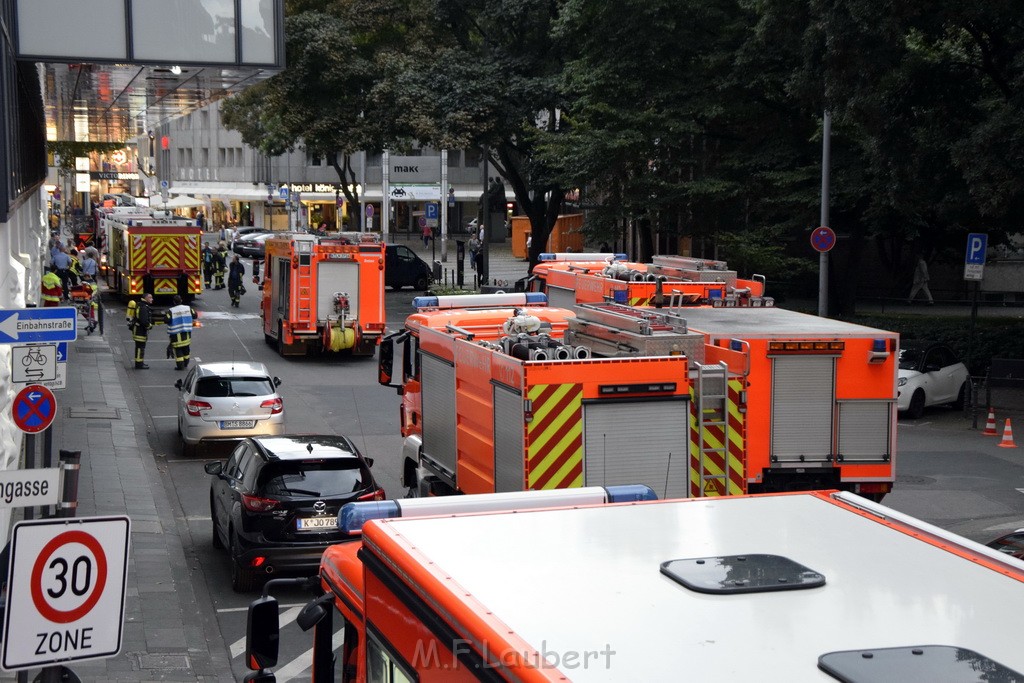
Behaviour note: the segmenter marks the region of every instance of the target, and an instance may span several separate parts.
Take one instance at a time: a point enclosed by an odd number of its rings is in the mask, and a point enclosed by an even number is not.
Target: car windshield
[[[273,384],[268,377],[206,377],[198,380],[196,388],[196,396],[209,398],[226,397],[248,397],[273,395],[275,391]]]
[[[914,370],[919,367],[923,354],[922,349],[916,348],[903,348],[900,350],[899,363],[899,368],[906,370]]]
[[[311,496],[324,498],[345,496],[362,490],[367,487],[370,481],[370,473],[357,458],[344,458],[335,460],[311,462],[283,462],[267,466],[261,473],[258,485],[264,495],[285,496]]]

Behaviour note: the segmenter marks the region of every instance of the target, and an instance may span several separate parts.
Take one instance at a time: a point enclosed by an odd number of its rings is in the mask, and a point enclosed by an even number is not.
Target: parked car
[[[1024,527],[1002,536],[986,544],[989,547],[1016,558],[1024,560]]]
[[[245,235],[265,233],[271,232],[271,231],[261,227],[247,226],[239,227],[236,229],[240,237]]]
[[[246,234],[235,241],[232,249],[235,253],[245,258],[253,258],[260,259],[264,258],[265,252],[265,243],[266,239],[273,237],[275,233],[268,232]]]
[[[426,291],[432,279],[431,267],[407,246],[389,243],[386,247],[385,276],[385,285],[394,290],[409,286],[420,291]]]
[[[284,403],[277,389],[281,382],[279,378],[271,377],[264,363],[254,362],[231,361],[198,364],[190,369],[184,378],[174,382],[179,391],[178,406],[178,431],[181,438],[183,454],[190,457],[202,442],[235,440],[250,436],[279,434],[283,432],[285,418]]]
[[[279,572],[316,572],[322,553],[328,545],[350,539],[338,527],[337,520],[340,509],[345,503],[361,500],[384,500],[384,491],[376,483],[370,469],[374,461],[364,457],[348,437],[333,435],[290,435],[246,439],[235,448],[226,462],[209,462],[204,470],[212,476],[210,495],[213,546],[220,549],[227,547],[231,563],[232,588],[239,593],[255,589],[260,577]]]
[[[966,397],[969,372],[950,347],[944,344],[920,340],[901,341],[899,363],[897,409],[907,413],[908,417],[915,419],[920,417],[926,407],[951,403],[955,408],[962,408]]]

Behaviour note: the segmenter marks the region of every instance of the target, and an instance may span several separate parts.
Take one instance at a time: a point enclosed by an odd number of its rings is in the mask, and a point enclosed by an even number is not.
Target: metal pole
[[[974,280],[971,314],[969,330],[968,344],[966,358],[966,364],[969,370],[972,364],[977,315],[978,315],[980,282]]]
[[[487,283],[489,268],[489,240],[491,231],[490,218],[489,196],[488,192],[489,188],[488,181],[489,165],[488,161],[489,153],[488,146],[483,146],[483,193],[481,201],[481,217],[483,229],[483,236],[480,247],[482,255],[478,276],[480,284],[483,285]]]
[[[822,167],[820,226],[829,227],[830,167],[830,155],[831,119],[830,111],[825,110],[823,120]],[[819,287],[818,316],[827,317],[828,313],[828,252],[822,251],[819,256]]]
[[[381,218],[382,224],[382,234],[385,242],[392,241],[393,239],[390,234],[390,210],[391,206],[390,197],[390,165],[389,152],[385,149],[382,153],[382,214]]]
[[[27,433],[25,437],[25,469],[32,469],[36,467],[36,448],[35,435],[31,433]],[[35,518],[33,506],[24,508],[24,520],[31,520]]]
[[[442,149],[440,159],[440,172],[439,215],[441,242],[441,258],[442,262],[447,262],[448,256],[448,203],[447,198],[448,176],[448,149]]]

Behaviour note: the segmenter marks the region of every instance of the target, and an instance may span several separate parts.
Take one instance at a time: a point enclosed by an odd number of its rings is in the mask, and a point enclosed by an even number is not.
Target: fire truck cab
[[[384,245],[370,233],[355,245],[345,238],[322,238],[309,234],[289,234],[266,239],[264,279],[261,307],[265,340],[283,355],[303,355],[310,352],[345,352],[355,355],[372,355],[385,330],[384,289]]]
[[[627,681],[1024,681],[1024,655],[1017,622],[1024,609],[1024,563],[849,492],[809,492],[716,499],[660,500],[611,488],[352,503],[340,514],[339,525],[362,536],[326,549],[318,576],[320,593],[299,613],[298,625],[314,629],[312,682],[318,683]],[[250,605],[245,662],[266,682],[277,659],[279,607],[267,591]]]

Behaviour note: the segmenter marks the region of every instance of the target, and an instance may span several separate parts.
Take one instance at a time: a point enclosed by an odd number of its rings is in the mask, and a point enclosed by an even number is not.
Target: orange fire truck
[[[347,239],[323,238],[308,234],[290,234],[266,240],[261,312],[265,339],[283,355],[301,355],[311,352],[347,352],[353,355],[372,355],[385,329],[384,290],[385,245],[372,234],[366,234],[359,243],[353,244]]]
[[[101,219],[108,257],[107,284],[125,298],[139,297],[148,292],[158,297],[180,295],[186,303],[202,292],[201,251],[202,230],[192,220],[170,217],[157,218],[151,213],[111,213]]]
[[[280,586],[306,585],[319,593],[298,614],[298,626],[313,630],[312,667],[307,679],[316,683],[647,681],[1024,681],[1024,655],[1017,622],[1024,607],[1024,565],[1009,556],[847,492],[807,492],[721,499],[652,500],[634,487],[353,503],[344,507],[338,526],[360,535],[325,550],[318,578],[273,580],[249,608],[244,662],[255,672],[245,680],[273,681],[280,637],[291,640],[299,631],[281,632],[278,601],[269,593]]]
[[[621,482],[619,463],[628,462],[627,480],[644,482],[663,495],[718,496],[751,492],[838,488],[881,499],[894,482],[896,334],[774,308],[686,308],[685,312],[602,303],[576,306],[563,342],[521,333],[482,343],[455,329],[421,329],[412,346],[409,337],[389,337],[388,344],[404,344],[402,374],[393,378],[389,360],[400,355],[396,349],[381,354],[381,382],[411,394],[403,403],[403,483],[423,495],[510,490],[523,474],[522,488],[548,488]],[[558,434],[559,461],[577,463],[583,476],[530,476],[534,454],[548,455],[543,443]],[[660,382],[674,385],[670,396],[649,390]],[[617,359],[625,364],[602,366],[600,360]],[[642,443],[646,456],[634,456]],[[682,395],[688,405],[671,400]]]
[[[567,255],[545,254],[540,258],[549,258],[537,265],[526,287],[531,291],[545,292],[553,306],[571,307],[575,304],[608,301],[637,306],[669,306],[674,307],[696,305],[737,306],[772,306],[775,302],[765,295],[765,278],[755,274],[752,279],[738,278],[736,271],[729,270],[724,262],[671,256],[656,256],[650,265],[608,258],[602,262],[573,260],[555,257]]]

